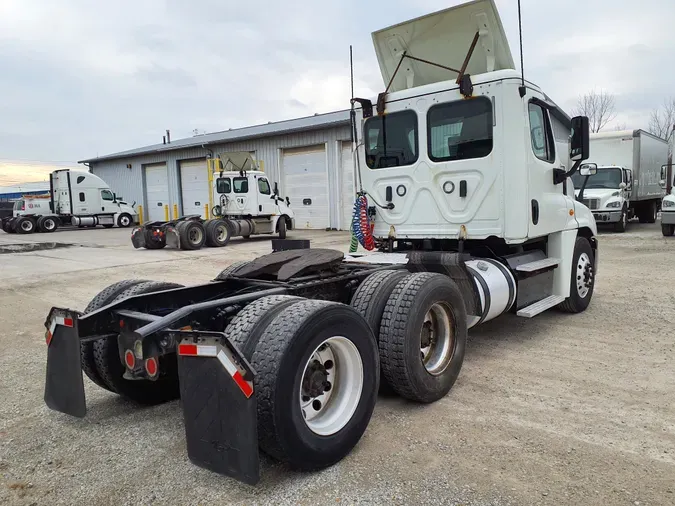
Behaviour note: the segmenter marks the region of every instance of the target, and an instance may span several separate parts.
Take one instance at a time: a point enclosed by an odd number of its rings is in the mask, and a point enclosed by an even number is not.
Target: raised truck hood
[[[479,39],[465,72],[473,75],[505,69],[515,69],[513,58],[494,0],[477,0],[408,21],[374,32],[372,36],[383,80],[386,86],[394,74],[404,52],[408,55],[460,70],[468,53],[476,33],[479,33]],[[403,62],[390,88],[390,93],[415,87],[454,79],[458,75],[436,66],[406,58]]]

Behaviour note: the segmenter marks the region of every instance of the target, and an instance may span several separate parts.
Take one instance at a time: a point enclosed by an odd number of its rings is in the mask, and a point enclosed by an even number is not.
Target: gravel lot
[[[296,473],[264,460],[262,482],[254,489],[193,466],[187,459],[181,413],[177,402],[140,410],[85,380],[89,415],[82,421],[49,411],[42,401],[46,354],[43,321],[52,304],[82,309],[99,290],[115,281],[133,277],[191,283],[212,279],[228,263],[270,251],[269,240],[233,241],[227,249],[195,252],[132,250],[127,230],[63,231],[50,235],[48,241],[75,242],[81,246],[26,253],[0,253],[0,503],[5,504],[247,504],[502,504],[675,505],[675,349],[673,333],[675,297],[666,281],[675,264],[675,241],[663,238],[658,225],[630,224],[627,234],[602,233],[600,267],[594,298],[587,313],[571,316],[550,311],[529,321],[508,315],[471,332],[463,370],[450,395],[433,405],[420,406],[394,398],[381,398],[363,440],[345,460],[328,470],[313,474]],[[338,232],[309,234],[313,245],[346,249],[349,237]],[[42,240],[44,236],[18,237],[0,233],[0,244]]]

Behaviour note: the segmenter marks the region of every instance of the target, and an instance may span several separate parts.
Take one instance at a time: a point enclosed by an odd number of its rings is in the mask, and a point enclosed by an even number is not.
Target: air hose
[[[371,227],[370,219],[368,215],[368,201],[366,195],[362,194],[359,194],[356,199],[354,206],[354,212],[352,220],[352,232],[362,247],[369,251],[374,249],[375,245]]]

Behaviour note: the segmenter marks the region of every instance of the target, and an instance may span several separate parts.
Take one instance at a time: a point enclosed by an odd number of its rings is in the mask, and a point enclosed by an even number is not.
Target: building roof
[[[50,189],[50,185],[49,181],[44,181],[40,182],[35,182],[23,183],[19,185],[7,186],[0,186],[0,199],[4,200],[13,199],[19,199],[23,195],[36,195],[49,193]]]
[[[317,114],[312,116],[282,121],[206,134],[197,135],[193,137],[175,140],[165,144],[157,144],[83,160],[77,163],[89,163],[169,151],[251,139],[275,135],[280,135],[294,132],[321,129],[349,124],[349,110],[343,110],[324,114]]]

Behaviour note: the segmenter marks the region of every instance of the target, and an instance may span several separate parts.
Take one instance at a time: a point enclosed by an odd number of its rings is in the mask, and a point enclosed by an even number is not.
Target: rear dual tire
[[[262,298],[243,309],[226,329],[226,334],[239,348],[257,372],[256,383],[259,446],[265,453],[300,470],[315,470],[333,465],[346,456],[360,440],[370,420],[376,401],[379,379],[379,359],[375,338],[366,321],[353,309],[343,304],[282,296]],[[333,385],[326,386],[328,379],[334,379]]]
[[[220,219],[216,219],[207,221],[205,228],[206,245],[212,247],[223,247],[227,245],[231,238],[231,229],[225,221]]]
[[[40,232],[47,233],[51,233],[55,231],[58,227],[58,221],[56,217],[50,216],[43,216],[37,219],[37,228]]]
[[[35,232],[37,228],[36,222],[33,218],[29,217],[19,217],[14,224],[13,228],[16,233],[21,234],[30,234]]]
[[[203,225],[197,221],[189,220],[191,221],[183,221],[177,224],[176,228],[179,236],[180,248],[186,250],[196,250],[201,248],[206,242],[206,231]]]

